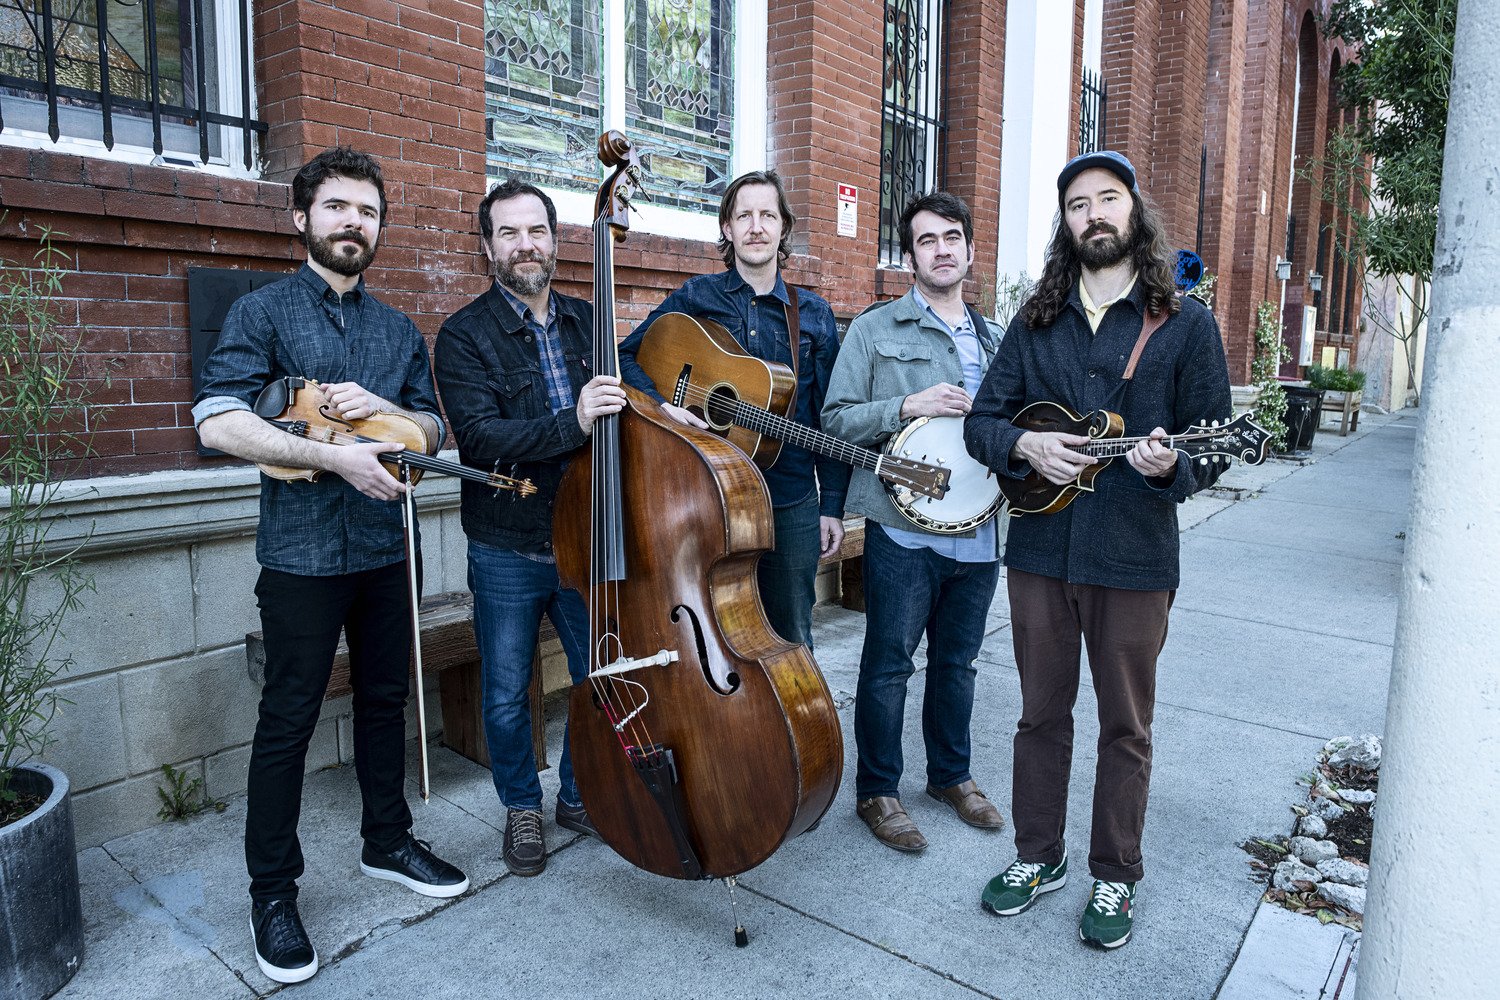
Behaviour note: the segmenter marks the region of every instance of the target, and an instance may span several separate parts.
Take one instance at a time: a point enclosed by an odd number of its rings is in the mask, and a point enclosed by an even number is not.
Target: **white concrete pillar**
[[[1369,900],[1356,992],[1360,1000],[1449,1000],[1495,996],[1500,977],[1500,948],[1494,943],[1495,909],[1500,902],[1500,563],[1500,230],[1494,206],[1500,183],[1500,131],[1494,127],[1494,109],[1500,105],[1500,0],[1460,0],[1419,438],[1415,455],[1413,508],[1404,567],[1375,830]]]
[[[1007,5],[1000,218],[997,263],[998,276],[1014,278],[1024,271],[1034,280],[1039,276],[1057,208],[1056,178],[1067,158],[1069,132],[1075,117],[1070,106],[1073,57],[1073,5],[1052,0],[1012,0]]]

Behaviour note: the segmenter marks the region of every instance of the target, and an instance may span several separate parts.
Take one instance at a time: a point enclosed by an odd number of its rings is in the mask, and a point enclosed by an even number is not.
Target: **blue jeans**
[[[482,658],[482,705],[493,779],[501,803],[509,809],[541,809],[541,790],[533,746],[528,692],[542,612],[550,617],[566,653],[573,684],[586,680],[588,620],[586,605],[578,592],[561,588],[555,565],[530,559],[514,551],[470,541],[468,549],[469,586],[473,594],[476,638]],[[564,746],[559,767],[559,800],[574,807],[580,804],[565,727]]]
[[[928,549],[907,549],[894,542],[876,522],[868,521],[866,530],[863,565],[867,625],[856,695],[855,728],[857,751],[856,796],[861,800],[876,796],[897,796],[903,767],[902,736],[907,684],[915,669],[912,657],[925,631],[928,644],[922,725],[927,758],[928,784],[945,789],[970,779],[970,726],[976,673],[974,661],[982,645],[987,616],[998,581],[998,561],[970,563],[951,560]]]
[[[758,568],[758,584],[766,614],[773,629],[786,640],[813,647],[811,625],[820,548],[819,495],[814,491],[810,497],[796,504],[773,510],[775,548],[761,557]]]

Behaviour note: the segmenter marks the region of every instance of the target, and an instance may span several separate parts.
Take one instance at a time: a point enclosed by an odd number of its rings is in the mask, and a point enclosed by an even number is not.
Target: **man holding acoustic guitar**
[[[1200,302],[1176,295],[1173,255],[1157,214],[1138,189],[1134,167],[1118,152],[1100,151],[1070,160],[1058,177],[1060,212],[1041,279],[1008,329],[965,424],[969,453],[1002,476],[1078,487],[1011,520],[1005,556],[1014,648],[1021,683],[1022,713],[1014,740],[1012,804],[1018,858],[985,886],[982,903],[1004,917],[1025,912],[1040,895],[1065,885],[1068,859],[1064,835],[1081,646],[1087,647],[1100,724],[1088,863],[1094,882],[1078,931],[1083,942],[1108,949],[1124,945],[1131,935],[1138,882],[1143,876],[1141,840],[1150,777],[1156,662],[1167,635],[1168,615],[1179,580],[1177,504],[1216,481],[1223,465],[1164,447],[1168,428],[1177,433],[1197,421],[1224,420],[1232,409],[1222,340],[1212,314]],[[1095,470],[1101,459],[1077,450],[1091,445],[1087,420],[1030,422],[1022,410],[1040,402],[1056,417],[1110,410],[1124,421],[1112,430],[1142,434],[1119,461]]]
[[[354,710],[354,756],[363,805],[361,871],[429,896],[452,897],[468,889],[468,878],[411,836],[412,816],[404,797],[405,719],[412,637],[402,511],[395,502],[409,489],[379,460],[403,448],[391,442],[329,443],[286,434],[253,409],[261,392],[277,380],[318,380],[331,418],[352,423],[380,414],[402,414],[417,422],[434,454],[443,437],[425,343],[411,320],[366,292],[362,275],[373,259],[386,208],[381,169],[371,157],[343,146],[323,152],[301,168],[292,183],[294,221],[310,257],[296,273],[241,297],[229,309],[217,345],[207,360],[193,413],[202,444],[266,466],[329,472],[311,482],[262,477],[256,551],[262,569],[256,587],[267,663],[248,775],[245,842],[257,962],[266,976],[282,984],[303,981],[316,973],[319,961],[300,920],[296,900],[304,863],[297,832],[307,746],[316,726],[341,628],[348,639]]]
[[[925,632],[928,642],[923,728],[927,757],[927,794],[951,806],[962,821],[985,830],[999,830],[1004,821],[970,774],[970,725],[978,654],[998,576],[999,540],[993,505],[954,532],[922,526],[903,514],[875,471],[861,468],[850,481],[849,508],[867,518],[863,572],[867,620],[855,705],[857,812],[880,842],[900,851],[920,852],[928,843],[900,802],[903,716],[908,681],[914,672],[913,654]],[[914,288],[900,299],[869,308],[851,323],[834,370],[822,418],[828,432],[868,448],[885,443],[912,421],[946,421],[956,429],[997,347],[982,317],[962,300],[963,284],[974,258],[973,223],[967,204],[953,194],[938,192],[912,201],[900,218],[899,237],[904,262],[915,274]],[[964,457],[956,433],[951,446],[959,453],[941,458]]]
[[[756,171],[739,176],[728,185],[719,208],[720,238],[717,246],[727,269],[718,273],[696,276],[670,295],[618,346],[623,380],[655,398],[674,419],[697,428],[709,427],[697,412],[670,402],[637,360],[644,338],[659,319],[675,312],[719,325],[747,355],[788,367],[792,376],[791,421],[815,431],[839,345],[832,309],[819,295],[786,284],[779,267],[789,256],[795,221],[780,179],[774,171]],[[844,497],[851,469],[842,460],[786,442],[764,473],[773,508],[775,548],[760,559],[757,576],[761,598],[773,629],[785,639],[812,647],[811,610],[815,600],[814,584],[819,558],[836,553],[843,539]]]

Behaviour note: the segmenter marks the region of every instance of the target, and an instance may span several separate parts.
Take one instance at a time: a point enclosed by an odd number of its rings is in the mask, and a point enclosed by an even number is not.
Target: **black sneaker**
[[[252,906],[251,923],[257,962],[264,975],[276,982],[289,984],[305,981],[317,973],[319,961],[302,924],[294,899],[274,899],[267,901],[255,901]]]
[[[524,877],[538,875],[545,869],[547,861],[545,844],[542,831],[542,815],[541,810],[507,809],[507,815],[502,854],[505,865],[511,873]]]
[[[420,894],[431,897],[446,898],[462,894],[469,886],[469,880],[459,869],[434,855],[429,844],[409,836],[405,845],[388,854],[378,852],[366,844],[363,849],[360,867],[363,873],[372,877],[396,882]]]
[[[599,834],[590,819],[584,805],[572,806],[567,805],[559,799],[556,808],[556,822],[561,827],[588,836],[598,838]]]

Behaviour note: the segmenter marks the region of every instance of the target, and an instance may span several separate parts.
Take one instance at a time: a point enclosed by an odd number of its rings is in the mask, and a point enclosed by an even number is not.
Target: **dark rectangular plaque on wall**
[[[205,362],[217,342],[230,306],[242,295],[287,276],[289,272],[277,272],[195,267],[188,269],[189,312],[192,358],[192,391],[195,399],[201,384],[201,373]],[[204,448],[200,442],[197,449],[200,456],[211,457],[224,454],[216,450]]]

